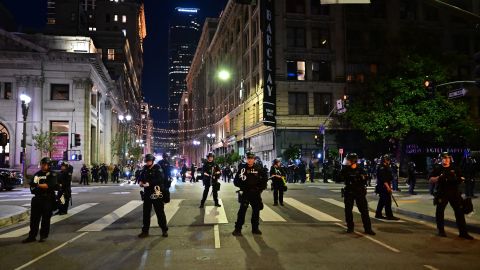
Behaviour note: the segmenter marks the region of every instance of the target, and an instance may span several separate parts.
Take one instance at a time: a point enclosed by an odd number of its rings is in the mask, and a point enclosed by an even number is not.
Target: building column
[[[106,164],[109,164],[113,162],[112,159],[112,149],[111,145],[112,139],[112,110],[111,112],[112,107],[109,101],[105,101],[104,128],[103,126],[104,134],[104,155]]]
[[[17,120],[15,131],[15,148],[10,149],[10,154],[13,154],[13,157],[10,157],[10,162],[17,168],[23,166],[20,159],[22,150],[21,143],[23,132],[23,119],[22,108],[20,99],[20,95],[24,93],[30,95],[27,91],[27,86],[28,78],[25,76],[17,76],[16,81],[17,91],[15,91],[15,98],[17,101],[17,107],[16,122]],[[31,150],[27,148],[27,153]],[[33,103],[37,101],[32,100]],[[32,103],[29,104],[32,105]]]
[[[31,113],[31,118],[33,122],[28,130],[40,132],[40,131],[45,130],[49,130],[48,126],[44,130],[43,119],[43,115],[42,110],[44,97],[43,94],[43,85],[44,79],[40,76],[36,76],[31,78],[31,84],[33,89],[32,98],[32,105],[29,110],[29,116]],[[33,151],[33,147],[30,153],[31,165],[35,165],[39,164],[41,158],[41,153],[38,151]]]
[[[88,79],[82,78],[78,78],[73,80],[73,92],[75,104],[75,108],[78,108],[78,113],[75,114],[75,119],[77,126],[77,130],[80,135],[82,139],[81,146],[82,155],[84,162],[87,166],[91,165],[90,151],[91,145],[90,137],[91,139],[91,111],[91,103],[90,103],[92,88],[92,82]]]

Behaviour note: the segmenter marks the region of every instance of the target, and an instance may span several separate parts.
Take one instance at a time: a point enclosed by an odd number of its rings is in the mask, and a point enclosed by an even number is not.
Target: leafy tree
[[[55,145],[57,133],[49,131],[43,132],[42,131],[38,132],[37,128],[33,129],[38,133],[32,136],[34,143],[34,145],[35,149],[41,152],[42,156],[47,155],[52,152],[56,151]]]
[[[141,146],[135,145],[132,146],[130,145],[128,152],[133,161],[137,162],[141,160],[143,152],[143,148]]]
[[[215,158],[215,162],[220,165],[224,165],[226,162],[226,158],[223,156],[219,156]]]
[[[232,165],[241,160],[239,153],[232,151],[231,153],[227,153],[225,156],[225,161],[228,165]]]
[[[287,160],[292,159],[292,160],[300,158],[301,154],[301,150],[298,146],[294,145],[290,145],[283,153],[283,157]]]

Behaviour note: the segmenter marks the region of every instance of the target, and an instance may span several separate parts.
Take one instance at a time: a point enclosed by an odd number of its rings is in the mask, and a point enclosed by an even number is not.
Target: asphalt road
[[[249,222],[251,211],[247,212],[247,223],[243,230],[244,237],[232,237],[238,204],[233,184],[224,183],[220,192],[222,208],[214,208],[210,197],[205,209],[198,208],[202,190],[201,183],[176,183],[172,189],[172,201],[166,208],[169,230],[169,238],[163,238],[158,227],[151,228],[149,237],[145,239],[136,238],[141,230],[142,210],[138,187],[130,185],[74,187],[73,204],[68,215],[53,217],[50,237],[43,243],[20,244],[26,236],[28,223],[24,223],[0,230],[0,269],[214,269],[420,269],[480,269],[480,240],[469,241],[458,238],[456,229],[447,229],[448,238],[437,237],[434,225],[405,217],[397,222],[388,222],[372,219],[373,228],[378,234],[372,237],[363,235],[363,230],[359,214],[354,213],[357,234],[344,233],[344,215],[343,204],[336,186],[329,184],[291,184],[286,195],[285,206],[273,206],[273,195],[268,189],[262,195],[266,208],[261,214],[261,236],[252,236]],[[0,204],[28,205],[30,197],[28,190],[19,189],[8,193],[0,193]]]

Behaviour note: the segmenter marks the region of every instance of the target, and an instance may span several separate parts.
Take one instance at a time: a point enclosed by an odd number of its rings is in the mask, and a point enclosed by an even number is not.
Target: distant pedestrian
[[[315,166],[313,160],[310,160],[308,167],[309,171],[309,178],[311,183],[315,182],[314,181],[315,173]]]
[[[414,195],[418,194],[414,191],[416,183],[416,166],[414,162],[412,161],[411,160],[408,164],[408,177],[407,182],[409,186],[409,194]]]

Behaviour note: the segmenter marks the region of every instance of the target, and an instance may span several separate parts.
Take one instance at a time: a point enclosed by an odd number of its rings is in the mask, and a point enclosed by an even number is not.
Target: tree
[[[298,146],[294,145],[290,145],[283,153],[283,157],[287,160],[291,159],[294,160],[300,158],[301,152],[301,150]]]
[[[49,131],[44,132],[40,131],[39,133],[36,127],[33,129],[38,133],[32,136],[34,143],[34,145],[35,149],[41,152],[42,156],[47,155],[52,152],[56,151],[55,145],[56,141],[56,137],[58,133],[53,132]]]
[[[129,152],[130,157],[134,157],[131,159],[136,162],[140,161],[142,157],[143,152],[143,148],[140,146],[137,145],[131,146],[131,144],[128,150],[128,154]]]
[[[231,152],[226,154],[225,157],[225,161],[228,165],[232,165],[240,161],[241,159],[239,153],[233,151]]]
[[[460,101],[448,100],[444,94],[440,92],[438,87],[435,97],[429,98],[423,84],[426,79],[439,83],[448,81],[448,66],[425,56],[409,55],[402,59],[396,67],[385,74],[374,79],[370,84],[367,90],[362,92],[362,96],[355,97],[345,116],[354,127],[363,131],[367,139],[374,141],[382,140],[387,141],[393,139],[399,145],[408,136],[414,134],[422,136],[433,142],[442,143],[453,136],[456,140],[467,137],[475,133],[476,126],[469,115],[467,105]]]

